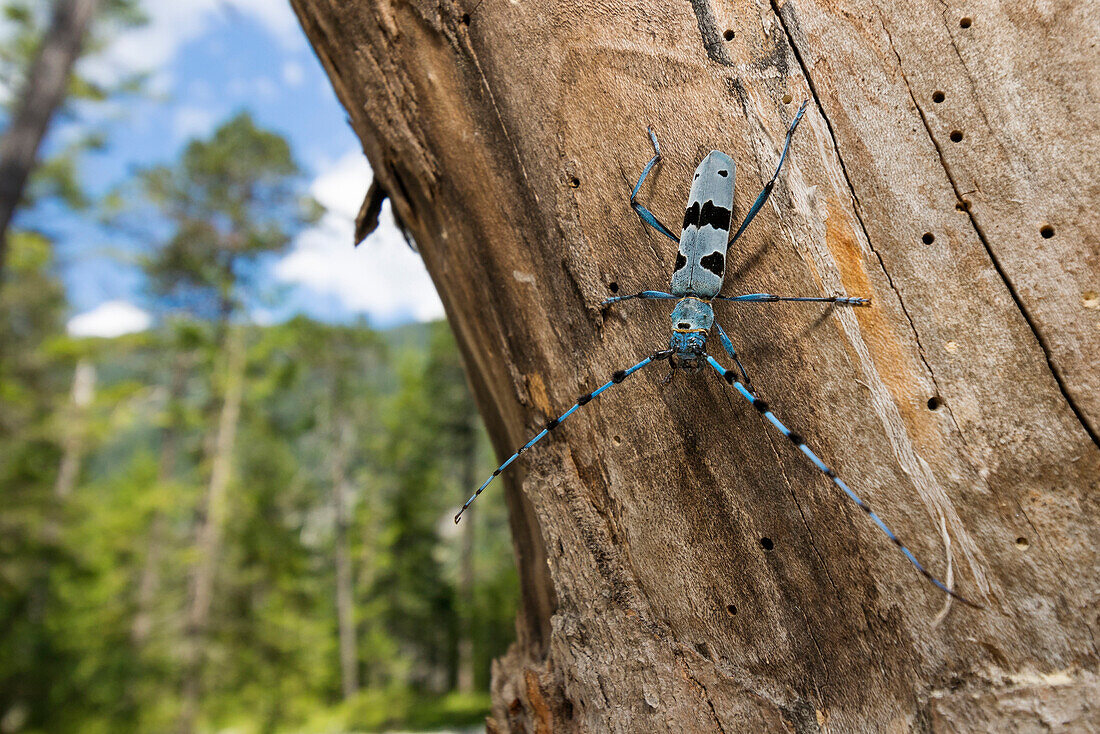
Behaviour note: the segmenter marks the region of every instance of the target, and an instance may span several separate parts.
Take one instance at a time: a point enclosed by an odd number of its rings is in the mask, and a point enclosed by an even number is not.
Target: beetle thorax
[[[682,360],[693,360],[703,354],[708,333],[714,321],[712,307],[707,301],[691,296],[679,300],[671,313],[672,331],[670,347]]]

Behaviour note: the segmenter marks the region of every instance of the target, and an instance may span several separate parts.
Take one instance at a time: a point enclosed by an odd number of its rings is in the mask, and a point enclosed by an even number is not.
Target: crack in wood
[[[698,25],[702,42],[709,58],[714,61],[725,66],[734,66],[726,51],[723,38],[717,27],[717,22],[709,0],[690,0]]]
[[[989,587],[984,572],[977,562],[978,551],[950,499],[933,474],[929,465],[916,451],[906,431],[897,425],[900,419],[894,403],[882,403],[886,396],[879,394],[880,406],[876,408],[901,467],[910,477],[926,508],[933,510],[936,517],[950,516],[952,526],[959,537],[959,545],[968,562],[972,575],[983,593],[989,593]],[[935,377],[925,357],[915,324],[878,251],[873,246],[870,235],[860,211],[861,205],[839,148],[838,139],[806,64],[776,0],[770,0],[771,7],[804,76],[818,111],[826,125],[837,160],[853,202],[852,208],[868,247],[875,255],[890,287],[894,292],[909,325],[921,360],[924,364],[930,380],[935,384]],[[851,345],[859,352],[866,352],[866,346],[854,335],[849,337]],[[842,323],[855,317],[845,313],[841,318]],[[846,330],[855,329],[853,320],[846,324]],[[870,361],[870,355],[863,355],[860,362]]]
[[[1088,436],[1096,446],[1100,448],[1100,434],[1087,418],[1068,388],[1063,376],[1055,363],[1049,343],[1042,333],[1005,269],[981,226],[977,221],[973,207],[968,206],[963,209],[968,218],[975,233],[989,257],[990,261],[1034,337],[1044,356],[1047,366],[1067,404]],[[876,7],[879,12],[879,19],[897,63],[899,72],[912,102],[918,113],[929,139],[936,150],[939,161],[957,199],[961,201],[964,196],[947,161],[940,143],[934,135],[925,113],[918,101],[904,72],[904,65],[880,10]],[[771,0],[774,8],[776,0]]]
[[[856,192],[839,147],[833,127],[811,77],[809,68],[803,60],[792,35],[789,31],[776,1],[771,0],[771,6],[788,40],[788,44],[803,73],[819,112],[826,124],[833,142],[833,147],[854,203],[853,210],[869,248],[876,257],[889,286],[896,296],[903,313],[910,326],[920,359],[924,365],[930,380],[936,388],[936,394],[942,394],[935,374],[927,358],[925,350],[915,323],[900,291],[896,286],[881,254],[874,245],[861,213],[862,205]],[[949,406],[947,411],[957,429],[961,430],[956,422]]]

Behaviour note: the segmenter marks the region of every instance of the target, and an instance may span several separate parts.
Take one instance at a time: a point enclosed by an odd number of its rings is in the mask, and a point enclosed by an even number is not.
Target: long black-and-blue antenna
[[[664,350],[655,353],[627,369],[615,372],[610,380],[595,390],[579,397],[571,408],[558,417],[548,422],[542,430],[514,453],[501,465],[494,472],[474,493],[465,503],[454,518],[455,524],[459,522],[463,513],[496,477],[523,453],[547,435],[577,410],[591,401],[613,385],[621,383],[629,376],[652,362],[665,360],[672,354],[672,350]]]
[[[856,504],[901,551],[915,568],[927,579],[945,593],[965,604],[980,609],[984,607],[969,600],[948,587],[923,567],[912,553],[868,505],[830,468],[807,446],[802,436],[790,430],[775,416],[766,402],[751,392],[738,379],[735,372],[724,369],[711,355],[706,355],[707,361],[724,379],[770,423],[803,453],[816,468],[824,474]]]

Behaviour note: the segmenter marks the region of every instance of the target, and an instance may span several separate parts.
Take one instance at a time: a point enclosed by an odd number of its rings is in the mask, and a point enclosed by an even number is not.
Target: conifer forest
[[[493,459],[448,325],[439,318],[379,326],[366,314],[291,313],[268,321],[256,315],[283,297],[270,267],[330,214],[311,193],[311,175],[277,120],[262,124],[244,103],[201,131],[165,140],[154,156],[104,184],[94,178],[139,116],[166,105],[149,69],[107,79],[92,63],[163,21],[154,2],[4,2],[2,68],[5,91],[4,188],[20,153],[10,138],[44,93],[43,55],[76,44],[57,33],[83,35],[42,142],[4,236],[0,331],[0,732],[244,732],[432,730],[478,724],[488,711],[490,664],[513,640],[517,585],[503,504],[491,503],[460,527],[450,521],[468,486]],[[124,300],[149,317],[142,328],[86,327],[69,295],[106,276],[80,275],[91,260],[131,274]],[[250,23],[213,8],[209,24],[229,27]],[[354,253],[350,231],[338,243]]]

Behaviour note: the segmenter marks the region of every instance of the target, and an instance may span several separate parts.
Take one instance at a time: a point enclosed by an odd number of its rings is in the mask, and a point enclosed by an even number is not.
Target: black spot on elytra
[[[703,205],[698,218],[698,222],[700,227],[704,226],[708,224],[714,228],[720,230],[729,230],[731,221],[731,212],[729,209],[715,205],[712,201],[707,201]]]
[[[729,209],[715,205],[712,201],[707,200],[700,208],[699,202],[694,202],[686,211],[683,225],[683,229],[691,225],[702,227],[708,225],[719,230],[729,230],[732,214]]]
[[[678,271],[686,266],[687,261],[685,256],[682,253],[678,252],[676,257],[674,270]]]
[[[724,275],[724,258],[723,253],[715,252],[700,259],[700,265],[705,269],[713,273],[720,278]]]
[[[726,170],[719,170],[717,174],[723,177],[727,177],[728,175],[728,171]]]
[[[698,202],[694,202],[691,206],[686,209],[683,225],[685,229],[689,226],[698,226],[700,217],[700,207]]]
[[[690,324],[687,322],[680,322],[677,324],[677,328],[682,329],[686,329],[690,328]]]

